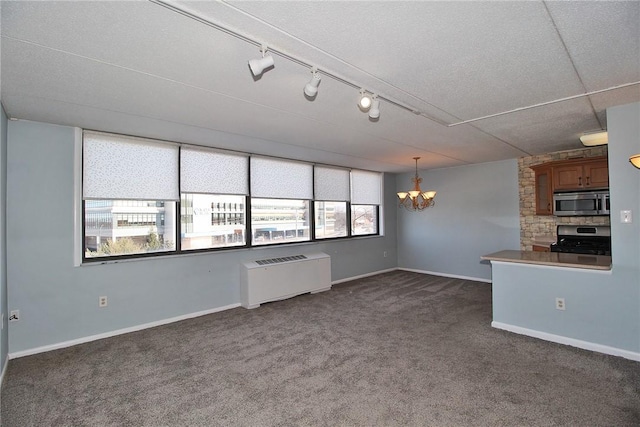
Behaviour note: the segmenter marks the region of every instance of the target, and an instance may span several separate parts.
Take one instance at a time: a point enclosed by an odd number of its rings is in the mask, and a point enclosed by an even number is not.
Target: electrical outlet
[[[18,321],[20,318],[20,314],[19,310],[12,310],[10,313],[9,321],[13,322],[14,321]]]
[[[565,300],[564,298],[556,298],[555,301],[557,310],[564,310],[566,309]]]
[[[108,303],[108,301],[107,296],[100,296],[99,299],[99,307],[107,307]]]
[[[384,251],[383,253],[383,257],[385,257],[386,259],[387,255],[387,251]]]
[[[620,218],[621,223],[632,223],[632,211],[630,210],[622,210],[621,212],[620,210],[620,214],[621,220]]]

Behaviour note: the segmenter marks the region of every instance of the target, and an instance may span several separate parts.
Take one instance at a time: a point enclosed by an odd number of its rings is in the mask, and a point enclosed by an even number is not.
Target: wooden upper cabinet
[[[530,167],[535,173],[535,207],[536,215],[553,215],[553,192],[558,191],[567,191],[609,188],[608,165],[607,156],[556,161],[532,166]]]
[[[606,158],[585,158],[587,159],[572,160],[564,162],[558,162],[553,165],[553,191],[597,189],[608,187],[608,163]]]
[[[606,159],[602,160],[587,162],[584,165],[584,171],[586,178],[586,186],[590,188],[608,188],[609,186],[608,163]]]
[[[549,215],[553,214],[552,205],[553,190],[552,183],[552,167],[543,164],[532,167],[535,173],[535,201],[536,215]]]
[[[571,164],[573,165],[559,166],[553,168],[554,177],[553,190],[568,190],[580,188],[583,186],[583,166],[580,164]]]

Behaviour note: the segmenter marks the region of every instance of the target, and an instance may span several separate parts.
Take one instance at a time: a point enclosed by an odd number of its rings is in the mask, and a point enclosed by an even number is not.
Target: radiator
[[[308,254],[258,260],[243,263],[241,270],[241,305],[249,309],[259,307],[262,303],[284,299],[309,292],[315,293],[331,289],[331,269],[330,256],[324,253]]]

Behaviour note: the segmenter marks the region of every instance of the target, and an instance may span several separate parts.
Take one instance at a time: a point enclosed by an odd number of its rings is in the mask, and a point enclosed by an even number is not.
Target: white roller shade
[[[83,198],[88,199],[179,200],[178,179],[178,145],[139,138],[92,132],[85,132],[83,142]]]
[[[350,170],[323,166],[314,166],[314,196],[315,200],[326,201],[349,201],[350,197]]]
[[[298,199],[313,199],[313,166],[310,164],[299,162],[280,159],[260,157],[251,157],[251,197]]]
[[[381,173],[358,170],[351,170],[351,204],[374,205],[381,205],[382,181],[382,175]]]
[[[180,155],[180,163],[181,167],[180,174],[181,179],[180,184],[181,192],[190,193],[219,194],[231,194],[244,195],[248,194],[248,157],[244,155],[218,152],[210,150],[182,147]]]

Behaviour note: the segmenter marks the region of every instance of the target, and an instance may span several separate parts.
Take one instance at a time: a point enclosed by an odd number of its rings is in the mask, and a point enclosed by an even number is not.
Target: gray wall
[[[517,159],[418,172],[423,181],[420,187],[424,190],[433,189],[437,191],[435,207],[419,212],[410,212],[403,209],[398,212],[398,267],[449,275],[491,280],[491,270],[488,263],[480,261],[480,256],[504,249],[519,249],[520,232],[519,215],[518,174]],[[396,189],[403,192],[411,188],[414,173],[396,175]]]
[[[394,199],[395,176],[385,175],[385,236],[278,247],[235,250],[215,253],[154,258],[102,265],[73,267],[73,238],[74,128],[26,121],[10,121],[8,129],[7,248],[8,287],[11,299],[9,309],[21,309],[21,320],[12,324],[9,334],[9,353],[24,351],[152,322],[239,303],[239,270],[241,261],[319,251],[331,254],[333,281],[397,267],[396,210]],[[108,295],[109,307],[98,308],[99,295]]]
[[[494,321],[539,332],[629,351],[640,354],[640,171],[631,166],[628,160],[631,154],[640,153],[640,102],[607,109],[607,119],[609,138],[608,156],[611,202],[612,271],[606,274],[572,269],[535,268],[519,264],[497,264],[493,266],[494,300]],[[621,224],[620,219],[620,210],[632,210],[634,216],[632,224]],[[555,297],[565,298],[566,310],[561,312],[555,309]]]
[[[7,200],[6,196],[7,184],[7,118],[4,109],[0,103],[0,311],[2,314],[2,329],[0,332],[0,372],[3,372],[7,360],[8,348],[8,321],[7,284],[7,261],[6,238],[6,212]]]

